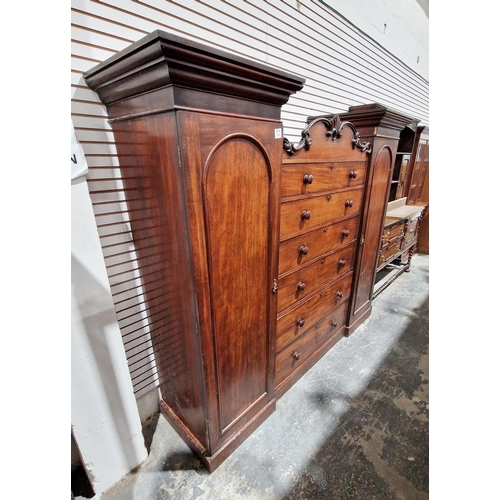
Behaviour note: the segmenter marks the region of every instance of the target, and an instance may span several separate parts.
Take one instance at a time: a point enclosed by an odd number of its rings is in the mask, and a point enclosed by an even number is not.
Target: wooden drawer
[[[405,231],[405,220],[388,228],[385,228],[383,232],[381,245],[384,246],[389,245],[389,246],[397,240],[403,238]]]
[[[355,254],[355,244],[353,243],[319,259],[305,266],[300,267],[295,271],[278,279],[278,312],[282,311],[296,302],[317,291],[325,285],[339,276],[349,271],[353,267]]]
[[[395,243],[390,246],[389,246],[381,251],[379,257],[379,266],[389,261],[394,255],[398,253],[401,248],[401,240],[400,240]]]
[[[356,240],[358,235],[359,223],[359,216],[329,225],[289,240],[280,243],[279,252],[279,275],[283,273],[313,260],[328,252],[333,250],[342,245],[347,244]]]
[[[363,194],[363,188],[329,194],[302,198],[296,200],[287,202],[282,202],[281,209],[281,228],[280,232],[282,241],[289,236],[295,236],[317,228],[336,219],[350,217],[360,212]]]
[[[335,309],[338,305],[347,300],[350,294],[352,279],[352,271],[343,276],[327,288],[320,291],[315,294],[308,300],[284,315],[278,316],[276,348],[277,352],[281,351],[282,349],[315,326],[331,311]]]
[[[283,164],[282,169],[282,186],[281,193],[282,197],[292,196],[309,193],[315,193],[323,191],[341,189],[364,185],[366,170],[366,162],[347,161],[349,162],[296,163],[290,164]]]
[[[289,376],[319,348],[330,338],[337,332],[345,326],[347,316],[348,302],[346,301],[327,315],[304,334],[295,341],[280,352],[276,357],[276,362],[275,385],[277,386]]]
[[[417,241],[417,233],[418,229],[419,217],[417,216],[408,221],[405,233],[404,241],[403,245],[406,247],[416,243]]]

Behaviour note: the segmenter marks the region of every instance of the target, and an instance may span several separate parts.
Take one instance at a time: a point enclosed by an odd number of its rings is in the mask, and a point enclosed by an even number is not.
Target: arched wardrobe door
[[[211,153],[205,168],[203,185],[208,263],[215,355],[217,367],[217,391],[219,395],[220,425],[223,432],[240,418],[248,408],[265,395],[267,375],[267,328],[269,316],[268,285],[269,281],[271,215],[269,198],[271,179],[268,156],[258,142],[251,136],[235,134],[223,139]]]

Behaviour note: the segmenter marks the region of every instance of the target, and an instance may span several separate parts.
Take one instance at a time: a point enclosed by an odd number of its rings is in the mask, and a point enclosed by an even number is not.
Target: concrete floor
[[[102,500],[183,500],[198,499],[223,500],[312,499],[345,500],[350,499],[413,500],[428,499],[429,465],[428,317],[429,309],[429,259],[427,255],[417,254],[413,258],[410,273],[405,273],[375,299],[371,317],[348,338],[344,338],[328,353],[277,402],[276,412],[262,425],[212,474],[208,474],[162,416],[153,420],[150,456],[137,472],[130,474],[102,496]]]

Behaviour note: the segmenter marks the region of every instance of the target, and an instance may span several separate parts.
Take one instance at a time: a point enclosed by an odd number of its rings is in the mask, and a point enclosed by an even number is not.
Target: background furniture
[[[356,127],[362,140],[372,143],[372,149],[367,167],[366,196],[362,213],[360,232],[360,245],[358,259],[353,278],[353,299],[350,305],[346,334],[349,335],[371,314],[373,293],[382,236],[396,158],[401,131],[407,126],[411,126],[415,123],[414,119],[378,103],[350,107],[348,112],[339,115],[341,120],[348,120]]]
[[[423,217],[420,223],[417,246],[418,251],[422,253],[429,254],[429,219],[430,213],[429,200],[429,127],[418,127],[412,155],[412,174],[408,191],[408,204],[416,204],[426,207]]]
[[[377,269],[376,281],[374,287],[373,298],[375,298],[395,280],[399,276],[410,269],[412,255],[416,251],[419,226],[425,210],[424,206],[406,204],[406,198],[402,198],[394,201],[389,202],[385,218]]]

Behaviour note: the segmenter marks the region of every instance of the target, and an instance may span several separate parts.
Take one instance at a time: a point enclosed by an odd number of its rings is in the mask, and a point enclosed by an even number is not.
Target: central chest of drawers
[[[359,237],[360,217],[364,196],[368,146],[359,142],[355,128],[333,116],[313,119],[302,133],[303,140],[297,144],[291,144],[285,139],[282,163],[281,202],[277,320],[275,392],[278,398],[343,336],[348,315],[348,309]]]

